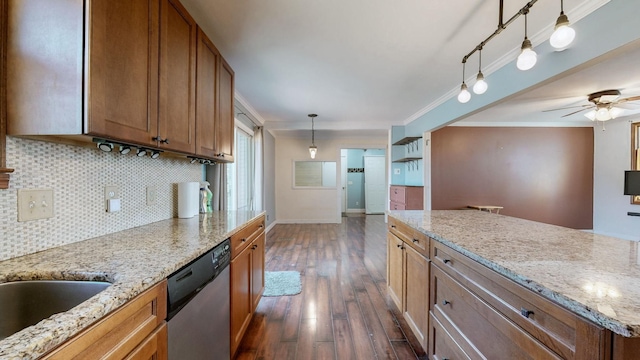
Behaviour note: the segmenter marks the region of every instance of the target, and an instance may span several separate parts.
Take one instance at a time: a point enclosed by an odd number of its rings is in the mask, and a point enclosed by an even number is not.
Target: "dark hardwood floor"
[[[296,270],[301,272],[303,289],[301,294],[295,296],[263,297],[236,355],[236,359],[426,359],[426,355],[386,292],[386,226],[383,215],[351,216],[343,218],[343,224],[291,224],[277,225],[267,234],[266,257],[266,271]]]

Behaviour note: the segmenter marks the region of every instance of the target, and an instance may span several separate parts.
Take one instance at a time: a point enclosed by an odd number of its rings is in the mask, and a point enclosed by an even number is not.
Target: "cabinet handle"
[[[253,245],[252,247],[252,251],[253,250],[257,249],[258,245]]]
[[[243,242],[246,242],[246,238],[243,238],[242,237],[241,242],[245,243]]]
[[[403,245],[399,244],[397,244],[397,247],[401,249],[403,249]]]
[[[390,227],[395,229],[397,227],[394,225],[390,225],[392,226]]]
[[[167,139],[169,138],[165,139],[160,138],[162,137],[156,136],[151,139],[154,141],[159,141],[160,143],[169,144],[169,139]]]
[[[419,243],[419,239],[413,239],[413,241],[412,239],[413,243]]]
[[[445,306],[449,304],[451,304],[451,302],[445,299],[445,300],[442,301],[442,305]]]
[[[160,139],[160,143],[169,144],[169,139],[167,138],[165,139]]]
[[[215,155],[216,157],[220,157],[224,158],[224,153],[220,153]]]
[[[450,262],[452,260],[448,259],[443,259],[443,262],[446,264]]]
[[[535,313],[534,312],[525,308],[521,308],[520,313],[521,311],[521,315],[527,318],[528,318]]]

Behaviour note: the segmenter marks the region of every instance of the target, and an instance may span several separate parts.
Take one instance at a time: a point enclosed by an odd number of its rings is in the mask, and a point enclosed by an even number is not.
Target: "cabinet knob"
[[[448,259],[443,259],[443,262],[446,264],[450,262],[452,260]]]
[[[394,225],[390,225],[392,226],[390,227],[395,229],[397,227]]]
[[[253,245],[252,247],[252,251],[253,250],[257,249],[258,245]]]
[[[534,312],[525,308],[521,308],[521,315],[527,318],[528,318],[535,313]]]
[[[451,302],[445,299],[445,300],[442,301],[442,305],[445,306],[451,303]]]
[[[413,241],[412,239],[413,243],[419,243],[419,239],[413,239]]]
[[[245,243],[243,242],[246,242],[246,238],[243,238],[242,237],[241,242]]]
[[[401,244],[397,244],[397,247],[401,249],[403,249],[403,246]]]
[[[169,139],[167,138],[165,139],[160,139],[160,143],[169,144]]]

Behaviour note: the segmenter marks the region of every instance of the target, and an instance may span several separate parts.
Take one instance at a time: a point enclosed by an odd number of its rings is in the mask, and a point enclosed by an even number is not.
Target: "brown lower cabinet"
[[[640,338],[624,338],[562,307],[435,240],[427,238],[425,243],[419,236],[420,232],[389,216],[388,249],[388,288],[390,297],[402,311],[405,319],[418,339],[423,339],[422,344],[431,359],[579,359],[627,360],[640,358]],[[428,257],[422,257],[424,244],[430,249]],[[416,324],[426,325],[429,330],[422,330]],[[429,294],[420,294],[427,288]]]
[[[231,301],[231,355],[235,354],[246,331],[264,290],[264,272],[265,246],[264,215],[251,222],[243,229],[231,237],[232,258],[230,266],[231,278],[231,287],[230,291]]]
[[[44,355],[43,359],[127,359],[136,360],[149,359],[160,360],[167,359],[167,331],[165,322],[167,306],[167,282],[163,280],[113,312],[81,332],[73,338],[57,347],[49,353]]]
[[[428,240],[426,236],[416,233],[405,227],[400,223],[391,220],[387,237],[388,250],[387,255],[388,270],[387,274],[389,294],[422,346],[426,348],[426,343],[428,331],[428,308],[429,288],[429,260],[427,256]]]

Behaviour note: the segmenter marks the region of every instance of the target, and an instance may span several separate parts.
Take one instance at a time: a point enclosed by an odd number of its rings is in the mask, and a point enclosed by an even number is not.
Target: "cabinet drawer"
[[[405,205],[402,203],[397,202],[393,201],[390,201],[390,209],[393,210],[405,210]]]
[[[415,250],[427,258],[429,258],[429,246],[430,238],[426,235],[417,230],[414,229],[402,222],[390,216],[388,218],[388,230],[392,233],[397,236]]]
[[[561,359],[558,356],[533,337],[490,306],[479,297],[456,281],[437,266],[432,266],[433,299],[431,305],[434,316],[443,323],[450,322],[452,326],[467,342],[459,344],[465,352],[469,353],[476,349],[487,359]]]
[[[235,234],[231,236],[231,258],[233,259],[245,249],[253,240],[257,239],[259,235],[263,232],[265,227],[264,220],[264,216],[260,216],[259,218],[249,223],[243,228]]]
[[[516,324],[562,357],[568,359],[584,359],[599,358],[604,349],[606,339],[605,330],[557,305],[528,289],[436,241],[431,242],[431,254],[433,263],[461,284],[477,295],[511,321]]]
[[[467,355],[453,338],[451,334],[444,328],[442,324],[437,318],[430,314],[430,322],[431,326],[429,336],[429,359],[448,359],[471,360],[472,358]]]
[[[390,200],[397,203],[404,204],[405,202],[406,197],[405,196],[405,192],[406,188],[402,186],[390,186]]]
[[[44,357],[44,359],[122,359],[133,350],[150,334],[160,325],[165,322],[167,306],[167,288],[166,279],[141,294],[123,306],[88,328]],[[166,332],[160,332],[158,336],[166,336]],[[167,339],[157,339],[160,344]]]

